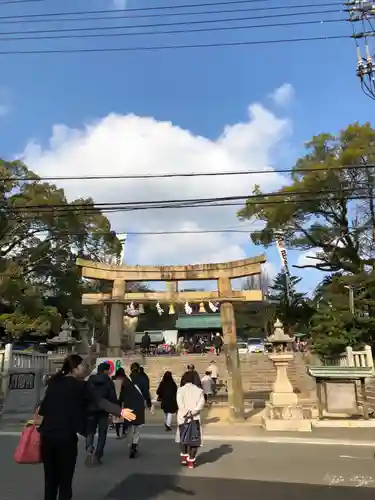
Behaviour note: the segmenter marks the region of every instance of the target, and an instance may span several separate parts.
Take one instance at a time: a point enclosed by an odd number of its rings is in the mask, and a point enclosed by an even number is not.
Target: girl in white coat
[[[194,468],[198,448],[201,444],[201,423],[200,414],[205,405],[204,393],[202,389],[194,385],[194,372],[187,372],[184,377],[184,385],[177,390],[177,403],[178,407],[177,418],[178,427],[177,431],[176,440],[181,446],[180,460],[182,465],[186,465],[190,468]],[[194,443],[182,442],[182,432],[186,424],[189,420],[193,420],[199,435],[199,439],[194,441]]]

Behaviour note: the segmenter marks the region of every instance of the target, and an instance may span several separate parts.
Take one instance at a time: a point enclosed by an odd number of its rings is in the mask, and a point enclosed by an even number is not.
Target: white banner
[[[286,286],[289,305],[291,302],[290,278],[290,272],[288,264],[287,253],[284,236],[282,235],[278,235],[276,241],[277,247],[280,255],[281,261],[285,271],[286,279]]]

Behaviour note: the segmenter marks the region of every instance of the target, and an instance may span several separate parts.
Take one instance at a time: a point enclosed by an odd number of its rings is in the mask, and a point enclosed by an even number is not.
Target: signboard
[[[44,387],[43,380],[44,372],[40,370],[13,369],[9,369],[9,373],[5,375],[8,379],[7,384],[7,391],[5,396],[2,414],[2,418],[10,420],[23,421],[30,419],[33,415],[36,407],[42,399],[44,394]]]
[[[9,378],[8,390],[33,390],[35,387],[35,372],[28,372],[26,373],[10,373]]]
[[[112,357],[108,357],[104,358],[97,358],[96,363],[96,371],[100,364],[105,363],[109,364],[110,368],[109,376],[113,376],[119,368],[124,368],[125,370],[125,366],[122,358]]]

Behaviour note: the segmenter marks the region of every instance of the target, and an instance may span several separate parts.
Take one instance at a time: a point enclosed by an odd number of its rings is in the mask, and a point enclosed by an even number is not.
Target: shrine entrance
[[[237,342],[236,322],[233,304],[237,302],[260,302],[264,300],[262,290],[233,290],[231,280],[261,274],[262,266],[267,260],[263,256],[222,263],[175,266],[117,266],[81,259],[77,259],[76,265],[82,269],[82,277],[92,279],[112,282],[112,294],[106,294],[97,293],[91,294],[83,294],[82,301],[84,305],[91,305],[110,304],[110,319],[107,356],[121,356],[122,334],[123,336],[125,305],[131,303],[143,304],[152,302],[156,304],[169,304],[173,308],[175,304],[183,303],[193,303],[216,302],[220,304],[220,313],[228,376],[228,401],[232,418],[240,419],[244,418],[244,400]],[[200,280],[216,280],[218,284],[218,291],[178,291],[178,281],[198,281]],[[159,292],[126,292],[126,283],[137,282],[151,282],[162,281],[166,282],[167,290]]]

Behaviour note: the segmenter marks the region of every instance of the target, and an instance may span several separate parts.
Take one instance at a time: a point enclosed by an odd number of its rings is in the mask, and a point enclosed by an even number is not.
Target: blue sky
[[[39,166],[36,156],[40,157],[53,146],[48,141],[56,124],[66,126],[59,129],[58,148],[64,140],[71,140],[71,129],[82,130],[89,123],[95,123],[113,113],[120,115],[133,114],[137,117],[151,117],[157,122],[168,122],[198,137],[214,140],[223,133],[223,127],[247,121],[247,107],[254,102],[265,106],[279,119],[288,119],[293,132],[285,133],[279,155],[272,155],[272,166],[279,168],[288,167],[301,152],[304,141],[321,132],[334,132],[356,120],[369,121],[372,102],[362,94],[355,72],[356,61],[354,41],[342,39],[298,43],[144,52],[38,55],[1,55],[0,110],[7,108],[7,113],[0,112],[0,148],[2,155],[8,157],[24,151],[27,143],[34,139],[40,149],[30,157],[34,168]],[[73,40],[3,41],[1,50],[23,50],[85,47],[92,48],[213,43],[350,34],[350,25],[343,23],[332,23],[205,33],[151,36],[137,36]],[[112,0],[65,0],[64,6],[55,0],[0,6],[0,17],[36,13],[105,9],[113,7]],[[268,96],[285,82],[293,85],[295,96],[286,109],[275,105]],[[12,31],[62,28],[60,23],[40,23],[36,24],[1,24],[0,31]],[[263,23],[292,22],[339,18],[345,15],[340,13],[311,16],[295,16],[291,18],[265,19]],[[269,7],[284,5],[280,0],[247,4],[251,8],[262,7],[265,11],[226,15],[230,17],[270,15]],[[177,0],[128,0],[128,9],[178,4]],[[310,271],[302,273],[304,290],[312,291],[318,276]],[[135,19],[134,24],[173,22],[176,18]],[[128,251],[129,260],[136,262],[140,254],[137,241]],[[259,254],[262,250],[242,242],[246,255]],[[276,250],[271,248],[266,255],[278,268],[279,260]],[[232,23],[232,25],[256,24],[255,20]],[[166,160],[163,171],[176,171]],[[111,173],[110,161],[101,171]],[[291,252],[292,265],[300,254]],[[148,186],[149,199],[153,199],[153,187]],[[194,239],[190,237],[185,246],[194,245]],[[300,5],[294,0],[288,0],[287,5]],[[117,228],[123,231],[130,230],[125,225]],[[194,163],[197,171],[202,170],[201,165]],[[232,4],[233,9],[247,7]],[[323,8],[305,8],[306,12]],[[58,175],[64,174],[60,163]],[[215,220],[210,227],[221,225]],[[57,171],[46,170],[45,161],[43,173]],[[152,247],[155,240],[147,240]],[[115,24],[123,22],[120,18]]]

